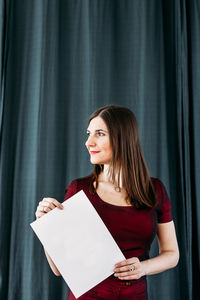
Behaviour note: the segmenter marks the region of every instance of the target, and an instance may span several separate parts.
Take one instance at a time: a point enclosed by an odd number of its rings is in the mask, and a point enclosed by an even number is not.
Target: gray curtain
[[[4,300],[43,300],[66,299],[68,288],[63,279],[53,275],[45,258],[42,246],[28,224],[35,220],[34,212],[39,201],[44,197],[54,197],[62,202],[64,197],[64,188],[74,179],[89,174],[91,169],[85,145],[88,115],[99,107],[108,104],[123,105],[133,110],[138,120],[144,153],[151,175],[160,178],[165,184],[172,203],[174,220],[180,249],[180,262],[176,268],[148,278],[149,300],[200,299],[199,283],[200,279],[200,201],[200,157],[199,121],[200,113],[200,1],[196,0],[125,0],[121,1],[101,0],[0,0],[0,71],[0,131],[1,137],[0,160],[0,298]],[[157,245],[154,241],[151,254],[156,255]]]

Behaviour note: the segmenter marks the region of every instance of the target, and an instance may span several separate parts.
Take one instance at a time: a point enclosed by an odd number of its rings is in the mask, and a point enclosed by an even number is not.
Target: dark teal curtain
[[[199,137],[200,125],[200,0],[125,0],[121,1],[101,0],[1,0],[0,5],[0,98],[0,132],[1,138],[0,159],[0,300],[49,300],[66,299],[68,288],[63,279],[53,275],[45,258],[42,246],[29,225],[35,218],[34,214],[37,204],[44,197],[54,197],[62,202],[64,197],[64,188],[74,179],[89,174],[91,167],[85,145],[87,120],[90,113],[99,107],[108,104],[124,105],[133,110],[138,120],[144,153],[151,175],[160,178],[165,184],[172,203],[174,220],[180,249],[180,262],[176,268],[148,278],[149,300],[200,299],[199,283],[200,279],[200,141]],[[156,240],[153,244],[151,254],[155,256],[157,249]]]

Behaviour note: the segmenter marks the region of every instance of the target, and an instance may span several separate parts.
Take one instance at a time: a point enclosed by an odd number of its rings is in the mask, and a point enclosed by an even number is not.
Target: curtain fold
[[[86,132],[88,116],[98,107],[108,104],[124,105],[134,111],[138,121],[144,154],[151,176],[160,178],[165,184],[172,203],[172,209],[180,250],[180,262],[176,268],[159,274],[148,277],[149,300],[199,299],[200,266],[200,204],[198,200],[200,196],[199,120],[200,114],[200,40],[200,2],[196,0],[143,1],[135,0],[114,1],[110,0],[69,0],[65,1],[39,0],[1,0],[0,8],[0,134],[0,298],[5,300],[66,299],[68,287],[61,277],[56,277],[51,271],[46,260],[42,246],[29,225],[35,218],[34,214],[38,203],[44,197],[53,197],[63,202],[65,187],[74,179],[89,174],[92,168],[85,148]],[[155,240],[151,250],[151,256],[156,255],[158,247]]]

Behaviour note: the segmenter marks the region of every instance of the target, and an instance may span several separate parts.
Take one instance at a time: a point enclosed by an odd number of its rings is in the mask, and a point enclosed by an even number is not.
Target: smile
[[[96,154],[100,152],[101,151],[90,151],[90,154]]]

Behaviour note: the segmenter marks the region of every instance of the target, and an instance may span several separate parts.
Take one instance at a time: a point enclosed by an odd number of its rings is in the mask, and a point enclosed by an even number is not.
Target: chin
[[[93,165],[98,164],[103,164],[103,163],[97,160],[92,159],[90,160],[91,164],[95,164]]]
[[[91,164],[97,165],[101,165],[108,164],[111,162],[109,161],[110,162],[95,159],[90,159]]]

